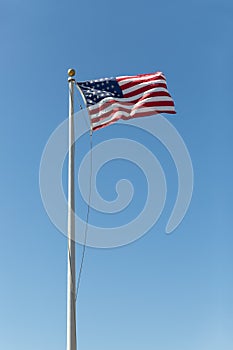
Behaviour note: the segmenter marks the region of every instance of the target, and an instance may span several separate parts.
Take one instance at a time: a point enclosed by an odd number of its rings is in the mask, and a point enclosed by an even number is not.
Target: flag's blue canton
[[[85,97],[87,103],[87,107],[88,107],[97,103],[103,99],[109,97],[122,98],[123,96],[122,92],[118,83],[115,78],[106,78],[104,79],[94,80],[83,82],[79,82],[78,84],[82,91]]]

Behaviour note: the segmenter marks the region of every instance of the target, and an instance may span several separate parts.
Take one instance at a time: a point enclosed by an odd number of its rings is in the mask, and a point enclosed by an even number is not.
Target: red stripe
[[[124,90],[131,87],[137,86],[138,84],[145,83],[152,81],[159,80],[164,80],[164,83],[154,83],[156,84],[160,84],[164,87],[167,88],[166,80],[165,79],[161,79],[159,76],[158,79],[152,78],[148,79],[148,80],[132,81],[121,86],[119,87],[123,90]],[[149,87],[153,86],[153,84],[150,84]]]
[[[152,105],[154,104],[147,102],[149,103],[145,103],[139,107],[134,109],[133,107],[131,110],[120,106],[112,109],[110,111],[103,114],[99,117],[91,118],[92,123],[96,123],[109,117],[117,112],[125,112],[129,114],[132,112],[136,112],[138,115],[137,111],[140,111],[141,108],[148,107],[155,107],[155,109],[151,111],[141,113],[148,113],[153,114],[157,112],[158,113],[165,113],[164,111],[167,111],[166,106],[169,106],[174,107],[174,105],[171,101],[170,103],[165,105],[166,104],[158,105],[160,104]],[[159,111],[156,111],[156,107],[164,107],[164,109]],[[166,113],[174,113],[173,111],[170,111]],[[168,100],[167,102],[169,102]]]
[[[142,81],[146,81],[162,79],[166,81],[166,79],[164,75],[150,75],[150,73],[147,77],[147,75],[139,76],[129,76],[124,78],[118,77],[120,78],[116,78],[116,79],[118,83],[120,82],[124,82],[126,80],[130,80],[138,82]]]
[[[93,127],[93,130],[97,130],[109,125],[110,125],[121,119],[124,120],[135,119],[135,118],[151,116],[157,114],[163,113],[176,114],[176,112],[174,111],[169,111],[166,110],[157,112],[156,111],[152,112],[148,112],[138,113],[132,117],[131,116],[127,118],[128,117],[122,116],[118,116],[109,122],[104,123],[95,127]]]
[[[171,97],[171,96],[167,90],[167,92],[163,91],[154,92],[150,92],[150,91],[149,89],[148,93],[145,94],[137,98],[136,98],[130,102],[127,103],[135,103],[140,100],[151,97],[163,97],[161,96]]]
[[[102,115],[102,116],[94,118],[91,118],[92,123],[96,123],[109,117],[112,115],[113,115],[117,112],[121,111],[122,112],[130,113],[130,111],[128,109],[124,108],[115,108],[110,111],[103,114]]]
[[[120,105],[123,106],[132,106],[133,109],[133,105],[139,101],[142,101],[148,98],[153,97],[157,97],[166,96],[171,97],[169,93],[167,92],[160,92],[158,93],[154,92],[152,93],[145,94],[145,95],[130,102],[124,102],[123,99],[119,102],[115,100],[110,101],[103,104],[101,106],[97,104],[95,109],[89,110],[90,115],[96,114],[96,113],[101,111],[107,108],[116,103],[122,104]],[[166,105],[163,103],[167,101],[156,101],[162,105]],[[169,101],[172,102],[174,106],[174,102],[173,101]]]
[[[151,102],[146,102],[140,103],[140,105],[139,106],[135,105],[136,109],[144,107],[157,107],[170,106],[174,106],[174,102],[172,101],[149,101]],[[134,107],[131,109],[134,110]]]
[[[147,91],[149,92],[150,89],[155,88],[166,88],[166,85],[165,85],[161,83],[159,84],[152,84],[149,86],[145,86],[138,89],[129,93],[123,93],[124,98],[132,97],[136,95],[140,94]]]
[[[161,92],[151,92],[147,91],[149,92],[139,97],[132,100],[133,101],[128,102],[128,105],[137,103],[138,101],[142,101],[148,98],[155,97],[161,97],[165,96],[166,97],[170,97],[171,99],[171,95],[167,92],[159,91]],[[162,103],[162,100],[161,101]]]
[[[89,108],[89,114],[92,115],[105,109],[116,103],[117,104],[121,103],[119,104],[122,105],[118,107],[114,107],[114,109],[117,108],[124,108],[121,106],[129,106],[134,105],[134,103],[130,104],[132,103],[120,102],[115,101],[117,100],[111,100],[113,101],[106,102],[102,105],[100,106],[96,105],[96,108],[91,110]]]
[[[132,78],[138,78],[151,76],[151,77],[155,76],[153,77],[160,77],[165,78],[162,72],[154,72],[156,73],[142,74],[141,74],[133,76],[128,76],[118,77],[115,79],[119,82],[120,81],[126,80]]]

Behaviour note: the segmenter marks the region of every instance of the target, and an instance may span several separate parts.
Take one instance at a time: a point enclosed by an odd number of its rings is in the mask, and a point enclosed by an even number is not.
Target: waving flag
[[[120,119],[128,119],[146,116],[150,116],[159,113],[166,113],[175,114],[174,102],[167,89],[166,79],[162,72],[158,72],[150,74],[144,74],[133,76],[124,76],[113,78],[106,78],[76,83],[82,91],[85,98],[93,130],[96,130],[111,124]]]

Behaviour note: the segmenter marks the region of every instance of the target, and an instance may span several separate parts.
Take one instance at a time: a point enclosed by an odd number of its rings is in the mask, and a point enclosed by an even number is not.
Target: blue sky
[[[171,1],[161,2],[149,0],[138,2],[120,0],[116,2],[102,0],[85,2],[35,1],[2,0],[0,5],[1,47],[0,67],[1,115],[1,183],[0,306],[0,349],[32,350],[65,349],[66,335],[66,239],[51,223],[41,203],[38,177],[41,154],[50,134],[68,115],[67,68],[74,67],[80,80],[112,76],[146,73],[161,70],[166,74],[169,88],[175,100],[177,112],[175,117],[167,117],[183,137],[191,155],[195,177],[193,198],[188,213],[181,224],[172,235],[166,236],[164,231],[176,195],[177,179],[171,160],[159,143],[154,143],[154,151],[163,165],[167,177],[169,192],[165,208],[157,224],[144,236],[134,243],[120,248],[107,250],[88,248],[84,268],[78,303],[78,328],[79,350],[97,349],[172,350],[232,350],[232,294],[233,290],[232,269],[232,168],[231,157],[233,125],[231,115],[232,86],[233,70],[232,66],[233,52],[231,45],[233,30],[232,24],[233,6],[230,1]],[[142,174],[127,165],[114,163],[113,167],[119,176],[125,169],[136,188],[140,186]],[[105,196],[114,192],[113,184],[105,180],[111,170],[99,174],[99,186]],[[121,131],[116,125],[96,133],[95,144]],[[141,141],[146,145],[149,141],[142,134]],[[141,206],[136,196],[135,210]],[[101,219],[93,214],[92,221]],[[78,246],[78,257],[82,250]]]

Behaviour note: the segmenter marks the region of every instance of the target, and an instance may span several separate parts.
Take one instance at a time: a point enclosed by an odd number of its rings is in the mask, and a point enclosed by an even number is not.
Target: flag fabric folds
[[[102,79],[79,82],[77,84],[82,91],[85,98],[90,118],[92,129],[96,130],[111,124],[120,119],[128,120],[128,119],[153,115],[159,113],[165,113],[174,114],[176,113],[173,99],[172,98],[167,89],[166,79],[162,71],[150,74],[142,74],[134,76],[124,76],[113,78],[102,78]]]

